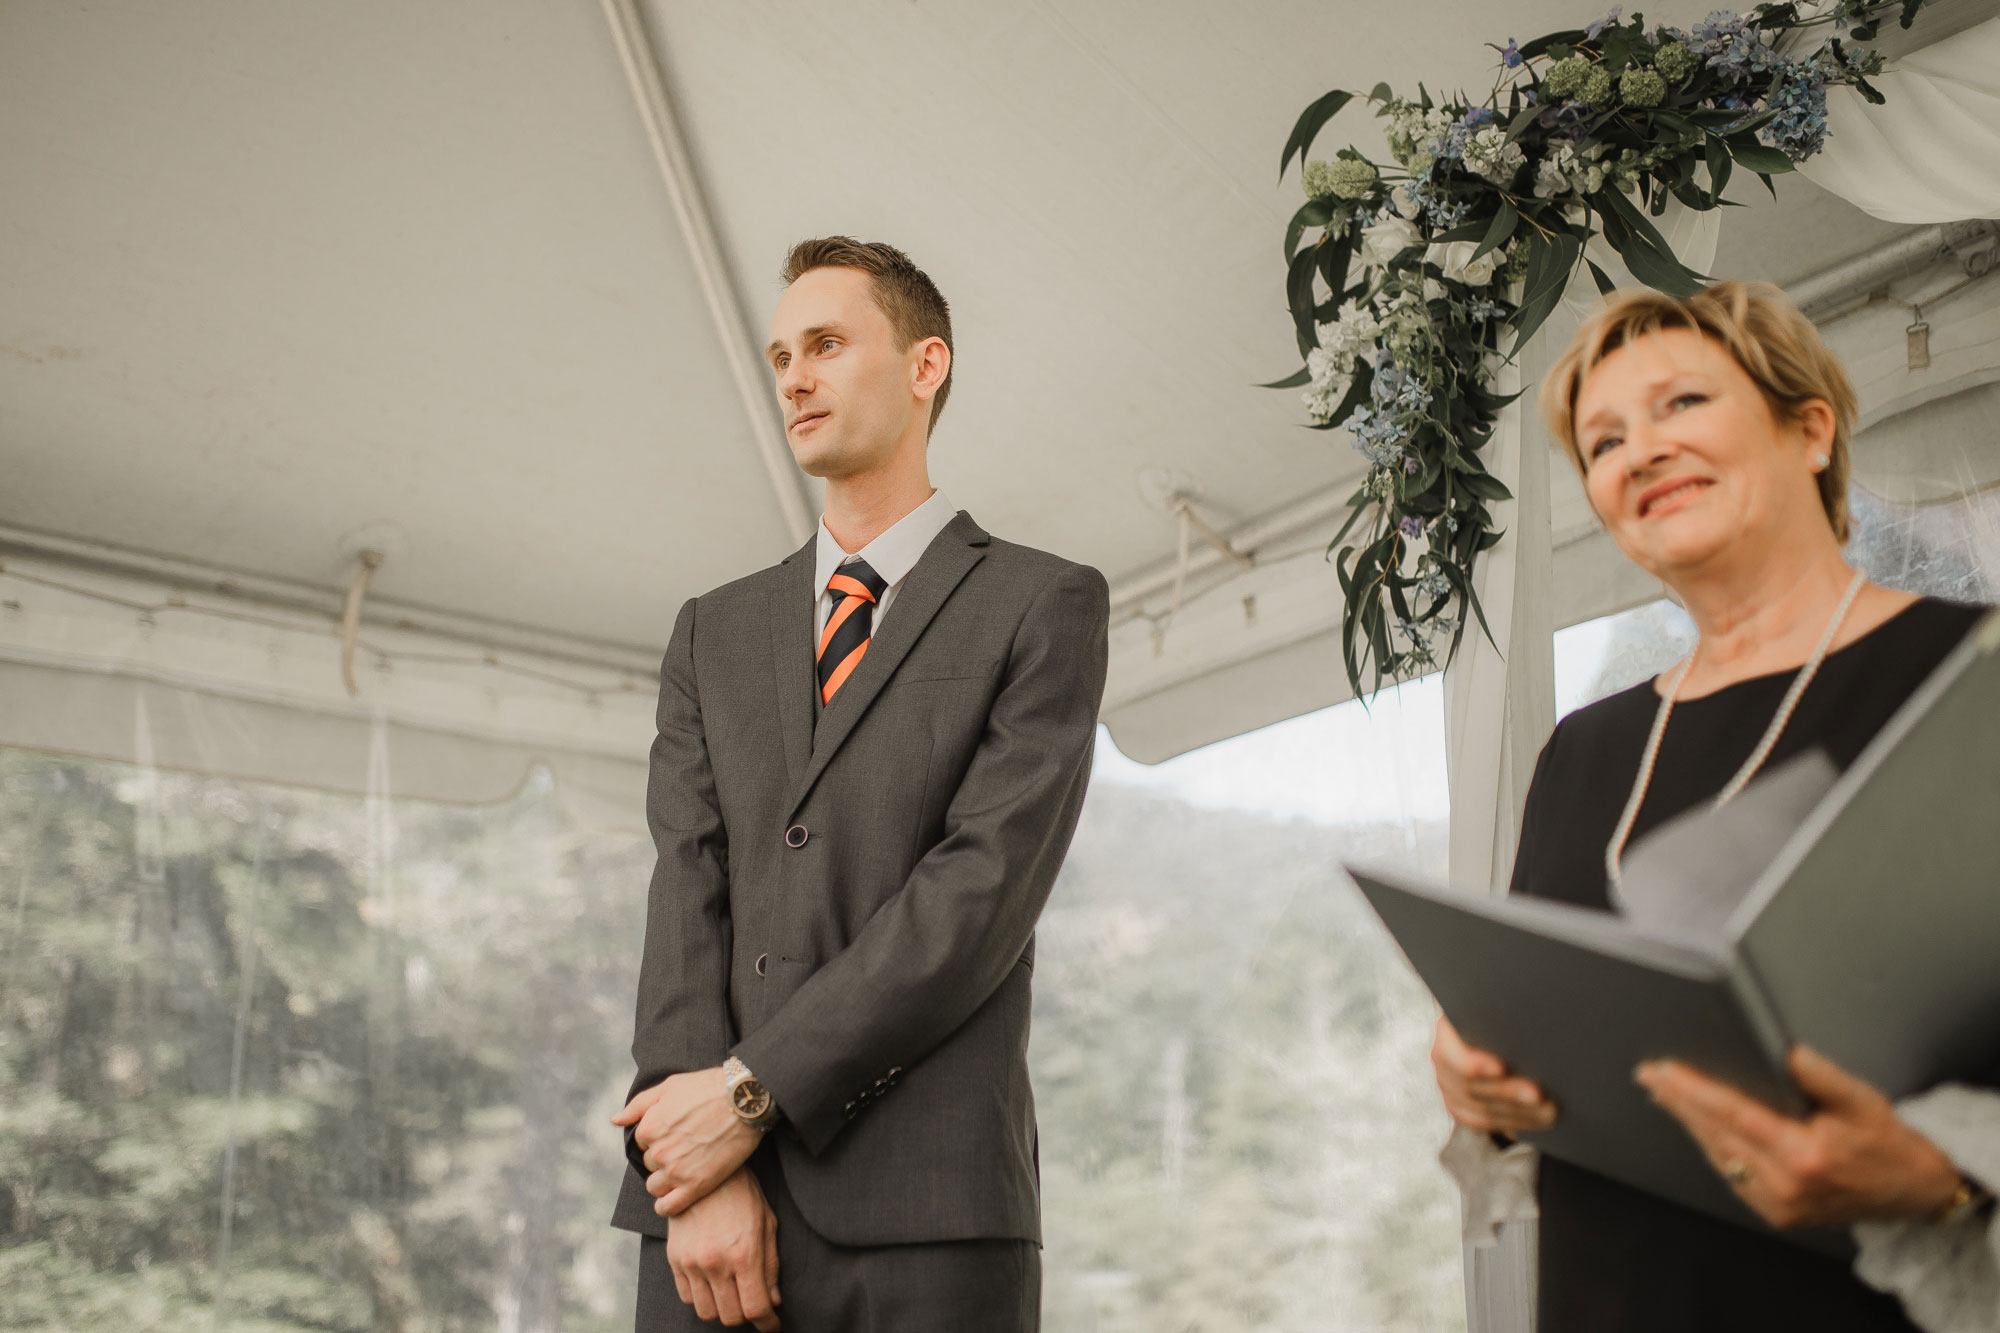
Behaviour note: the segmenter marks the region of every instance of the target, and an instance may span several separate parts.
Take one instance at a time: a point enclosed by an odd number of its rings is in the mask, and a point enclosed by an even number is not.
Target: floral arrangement
[[[1654,222],[1672,198],[1697,211],[1718,208],[1736,167],[1756,173],[1775,194],[1772,178],[1820,150],[1826,137],[1826,89],[1850,84],[1875,103],[1880,56],[1860,47],[1892,13],[1907,28],[1925,0],[1835,0],[1824,4],[1766,3],[1742,15],[1719,11],[1687,32],[1610,14],[1582,29],[1496,46],[1500,74],[1485,101],[1397,97],[1383,84],[1371,92],[1394,162],[1377,163],[1350,146],[1330,160],[1306,160],[1316,133],[1356,95],[1331,91],[1304,111],[1285,146],[1280,178],[1297,156],[1307,200],[1286,228],[1287,292],[1305,368],[1268,388],[1300,388],[1315,429],[1345,428],[1369,466],[1333,546],[1344,596],[1343,664],[1357,694],[1444,664],[1457,651],[1469,614],[1486,626],[1471,580],[1476,557],[1500,540],[1488,505],[1511,497],[1479,458],[1507,401],[1491,387],[1501,356],[1514,354],[1552,312],[1580,261],[1607,292],[1612,280],[1583,254],[1587,240],[1601,234],[1639,281],[1684,296],[1706,281],[1678,261]],[[1362,523],[1359,544],[1340,545]]]

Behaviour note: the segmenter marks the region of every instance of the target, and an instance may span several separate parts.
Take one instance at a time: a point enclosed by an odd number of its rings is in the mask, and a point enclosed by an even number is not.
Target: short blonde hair
[[[1580,473],[1588,470],[1575,434],[1574,407],[1585,376],[1609,354],[1642,335],[1677,327],[1697,332],[1724,347],[1760,390],[1776,419],[1796,422],[1805,403],[1823,400],[1832,409],[1835,425],[1826,467],[1816,477],[1821,502],[1837,540],[1844,544],[1852,531],[1847,495],[1850,466],[1850,440],[1859,404],[1845,369],[1819,336],[1818,330],[1779,288],[1767,282],[1722,281],[1684,300],[1649,288],[1626,289],[1608,296],[1605,306],[1579,329],[1540,385],[1540,407],[1552,434],[1563,445]]]

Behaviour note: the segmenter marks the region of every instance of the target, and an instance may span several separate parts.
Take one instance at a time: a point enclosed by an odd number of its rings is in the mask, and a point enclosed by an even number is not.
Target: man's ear
[[[919,399],[927,402],[933,398],[949,373],[951,362],[951,351],[940,338],[934,336],[923,340],[913,349],[915,356],[913,367],[912,392]]]

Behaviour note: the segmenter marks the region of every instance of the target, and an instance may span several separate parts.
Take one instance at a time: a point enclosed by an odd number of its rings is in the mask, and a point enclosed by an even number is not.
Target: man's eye
[[[780,356],[775,359],[774,364],[776,368],[781,371],[785,369],[788,363],[789,358],[785,356]]]
[[[824,339],[820,345],[820,350],[823,352],[830,350],[836,345],[834,339]]]

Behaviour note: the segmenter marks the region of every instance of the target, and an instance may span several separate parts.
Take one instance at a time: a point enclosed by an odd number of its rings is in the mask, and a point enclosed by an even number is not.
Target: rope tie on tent
[[[362,604],[375,572],[383,562],[383,552],[370,548],[361,552],[347,591],[339,628],[342,678],[351,697],[358,697],[360,692],[354,672],[354,658],[358,637]]]
[[[1168,499],[1168,509],[1178,517],[1178,551],[1174,590],[1169,609],[1163,616],[1151,619],[1153,653],[1157,657],[1163,654],[1166,635],[1183,604],[1192,555],[1192,537],[1197,534],[1220,554],[1246,571],[1255,567],[1253,558],[1238,551],[1219,533],[1196,514],[1190,496],[1177,492]]]

